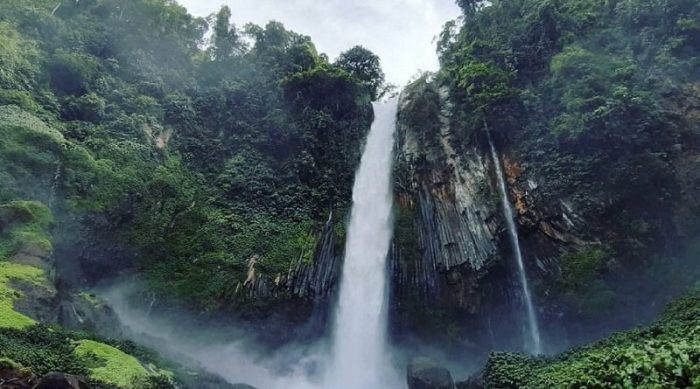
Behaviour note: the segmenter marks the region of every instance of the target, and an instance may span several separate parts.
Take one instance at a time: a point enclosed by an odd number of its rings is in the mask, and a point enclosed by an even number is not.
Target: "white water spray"
[[[344,264],[340,286],[340,294],[336,313],[331,363],[325,387],[337,389],[370,389],[392,387],[395,382],[386,347],[387,319],[387,288],[386,261],[392,235],[392,193],[391,178],[393,137],[398,102],[393,99],[387,102],[374,104],[375,117],[356,176],[353,191],[353,205],[347,238]]]
[[[526,309],[530,339],[528,346],[531,353],[537,355],[542,353],[539,327],[533,301],[530,290],[527,275],[525,269],[512,207],[509,198],[504,175],[501,166],[501,162],[499,156],[489,133],[488,138],[492,156],[496,172],[498,184],[501,196],[503,212],[506,221],[513,253],[517,263],[520,282],[522,287],[525,300]]]

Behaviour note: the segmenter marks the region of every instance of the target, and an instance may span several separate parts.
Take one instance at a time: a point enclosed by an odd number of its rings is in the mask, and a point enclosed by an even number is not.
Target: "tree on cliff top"
[[[336,61],[335,65],[345,70],[360,81],[367,87],[372,98],[372,100],[376,100],[384,95],[386,91],[385,79],[385,75],[381,68],[379,57],[371,51],[363,47],[358,45],[341,54]]]

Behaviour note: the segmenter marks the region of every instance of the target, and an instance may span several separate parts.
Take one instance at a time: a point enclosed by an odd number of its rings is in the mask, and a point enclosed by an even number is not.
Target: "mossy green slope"
[[[90,340],[82,340],[78,342],[74,352],[89,368],[90,376],[94,379],[119,386],[125,388],[133,387],[135,383],[148,377],[149,373],[135,357],[125,353],[118,349],[109,345]]]

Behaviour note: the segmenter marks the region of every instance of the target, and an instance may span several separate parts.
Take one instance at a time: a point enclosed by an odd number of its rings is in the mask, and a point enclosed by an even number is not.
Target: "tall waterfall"
[[[353,192],[353,205],[346,243],[344,264],[340,286],[340,294],[336,312],[331,365],[326,383],[328,388],[347,389],[364,388],[369,389],[390,387],[391,371],[388,355],[386,350],[387,314],[387,286],[386,261],[392,235],[392,192],[391,177],[393,142],[397,104],[396,98],[386,102],[374,104],[375,119],[369,134],[359,169],[356,174]]]
[[[530,340],[526,346],[532,354],[541,354],[542,352],[539,326],[524,264],[512,207],[510,202],[506,185],[505,177],[502,170],[500,158],[489,133],[488,138],[492,156],[496,172],[504,216],[506,220],[509,237],[512,248],[517,264],[519,277],[522,288],[525,301]]]

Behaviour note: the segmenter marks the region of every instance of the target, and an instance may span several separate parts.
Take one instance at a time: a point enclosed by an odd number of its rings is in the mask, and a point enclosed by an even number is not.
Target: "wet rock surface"
[[[59,308],[60,321],[61,325],[69,329],[86,330],[98,332],[103,336],[114,338],[119,338],[123,336],[123,331],[120,327],[119,319],[113,309],[106,303],[93,294],[88,292],[81,292],[72,295],[69,299],[62,301]]]
[[[20,292],[22,296],[14,302],[14,309],[19,312],[33,319],[45,324],[58,324],[58,319],[57,308],[59,300],[55,289],[47,285],[39,285],[23,281],[11,280],[10,287]]]
[[[405,238],[419,241],[418,254],[411,260],[407,260],[407,250],[399,240],[397,247],[399,253],[392,258],[394,292],[396,296],[405,296],[410,291],[420,291],[420,299],[437,305],[444,304],[474,313],[478,312],[481,301],[478,291],[480,280],[498,258],[498,238],[501,228],[497,211],[489,190],[488,159],[475,147],[457,151],[450,121],[451,104],[445,89],[422,92],[430,95],[436,107],[428,122],[416,123],[410,119],[411,106],[416,98],[415,92],[403,94],[401,104],[406,113],[400,113],[397,134],[396,189],[399,207],[414,209],[411,222],[414,226],[414,236]]]
[[[42,377],[38,384],[34,389],[88,389],[89,387],[83,380],[76,376],[62,373],[53,372]]]
[[[241,383],[236,383],[238,384],[233,384],[231,387],[231,389],[257,389],[257,388],[247,384]]]
[[[412,358],[407,367],[407,383],[409,389],[453,389],[455,384],[449,371],[439,366],[433,361],[424,357]]]

